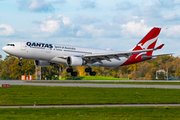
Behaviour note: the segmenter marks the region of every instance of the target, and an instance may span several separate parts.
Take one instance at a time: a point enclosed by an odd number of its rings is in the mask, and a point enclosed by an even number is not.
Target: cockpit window
[[[7,44],[7,46],[16,46],[13,44]]]

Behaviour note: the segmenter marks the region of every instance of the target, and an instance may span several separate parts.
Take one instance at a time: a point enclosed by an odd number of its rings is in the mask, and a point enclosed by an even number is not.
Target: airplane
[[[156,58],[157,56],[168,55],[170,54],[168,54],[152,55],[153,51],[160,49],[165,45],[163,44],[159,45],[161,46],[155,47],[155,46],[158,39],[158,36],[162,28],[154,27],[135,47],[130,50],[124,52],[109,50],[97,49],[81,47],[72,46],[59,44],[51,44],[36,42],[14,42],[8,43],[6,47],[5,45],[2,49],[7,53],[13,56],[18,57],[20,61],[19,64],[21,67],[22,63],[21,61],[23,57],[25,59],[33,59],[36,66],[47,67],[52,63],[63,64],[67,64],[69,67],[65,70],[73,76],[77,76],[78,73],[73,70],[72,66],[86,66],[88,67],[84,70],[92,76],[96,76],[96,72],[92,70],[91,66],[108,67],[118,67],[137,63]]]

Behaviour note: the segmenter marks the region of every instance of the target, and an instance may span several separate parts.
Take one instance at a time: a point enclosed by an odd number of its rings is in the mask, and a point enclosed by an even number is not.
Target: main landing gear
[[[76,77],[78,73],[73,71],[73,69],[70,65],[70,67],[66,69],[67,74],[68,73],[71,73],[71,76]],[[96,74],[96,72],[91,70],[93,69],[90,67],[89,67],[85,69],[85,72],[90,74],[91,76],[95,76]]]
[[[95,76],[96,74],[96,72],[91,70],[93,69],[90,67],[89,67],[85,69],[85,72],[90,74],[91,76]]]
[[[71,76],[75,77],[75,75],[76,77],[78,73],[77,72],[73,72],[73,68],[71,67],[70,67],[65,70],[69,73],[71,73]]]

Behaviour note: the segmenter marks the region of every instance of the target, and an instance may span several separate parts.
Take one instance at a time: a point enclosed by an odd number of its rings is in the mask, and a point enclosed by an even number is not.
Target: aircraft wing
[[[128,58],[134,54],[146,52],[153,51],[160,49],[165,45],[163,44],[161,44],[161,45],[153,49],[139,50],[132,51],[122,52],[105,53],[95,54],[89,54],[81,56],[81,57],[85,59],[90,60],[93,62],[97,62],[102,63],[101,60],[104,60],[111,61],[110,59],[114,58],[115,59],[120,60],[119,56],[120,57],[124,57]]]
[[[134,54],[146,52],[153,51],[160,49],[165,45],[163,44],[153,49],[139,50],[132,51],[120,52],[114,52],[104,53],[92,54],[88,54],[80,56],[78,57],[82,57],[82,58],[87,60],[91,62],[89,63],[92,63],[97,62],[102,63],[101,60],[106,60],[111,62],[110,58],[111,59],[114,59],[112,58],[119,60],[120,60],[120,57],[124,57],[128,58]],[[69,57],[67,56],[57,56],[57,58],[67,59]],[[158,56],[158,55],[154,56],[146,56],[149,58],[155,57]],[[165,55],[171,55],[169,54],[162,54]]]
[[[81,56],[81,57],[86,59],[93,60],[95,62],[100,62],[101,64],[101,60],[103,60],[112,61],[110,59],[114,58],[118,60],[120,60],[119,57],[124,57],[128,58],[134,54],[145,52],[157,50],[158,49],[150,49],[146,50],[138,50],[134,51],[120,52],[107,53],[93,54],[89,54]]]

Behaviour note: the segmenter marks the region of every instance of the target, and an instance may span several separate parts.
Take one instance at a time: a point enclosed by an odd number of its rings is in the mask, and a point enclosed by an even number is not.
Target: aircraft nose
[[[2,48],[4,52],[7,52],[7,47],[5,46]]]

